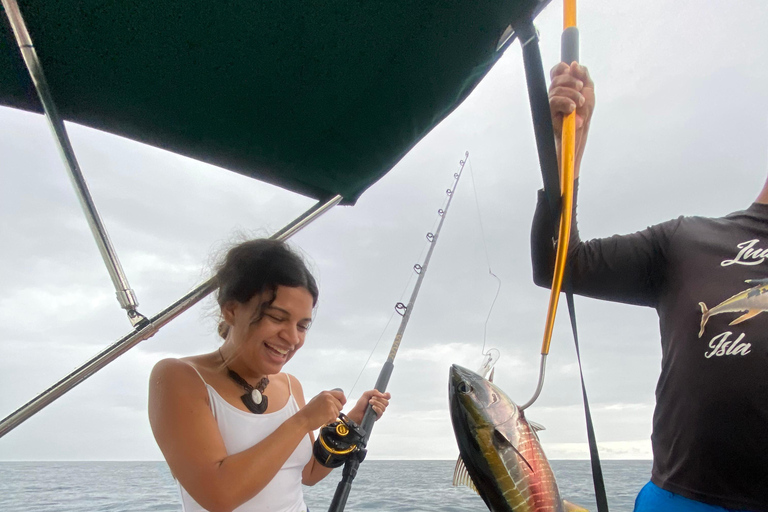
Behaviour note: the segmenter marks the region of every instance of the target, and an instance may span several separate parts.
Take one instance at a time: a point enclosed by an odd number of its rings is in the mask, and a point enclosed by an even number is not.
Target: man
[[[768,182],[750,208],[719,218],[681,217],[632,234],[581,242],[574,218],[568,256],[574,292],[585,296],[655,308],[659,315],[662,349],[662,368],[657,386],[652,439],[654,460],[651,480],[641,491],[635,503],[635,512],[698,511],[743,511],[768,512],[768,315],[759,314],[768,310]],[[594,85],[585,66],[561,63],[553,68],[549,97],[556,134],[560,137],[563,115],[576,111],[577,133],[574,173],[577,177],[595,104]],[[540,286],[551,286],[554,251],[552,240],[553,224],[544,195],[540,193],[532,230],[532,252],[534,280]]]

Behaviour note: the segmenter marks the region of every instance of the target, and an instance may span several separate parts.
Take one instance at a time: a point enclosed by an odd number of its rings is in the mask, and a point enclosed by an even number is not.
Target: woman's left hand
[[[388,406],[391,395],[390,393],[382,393],[376,390],[371,390],[363,393],[352,410],[346,415],[352,420],[359,424],[361,423],[366,409],[369,404],[371,405],[378,418],[380,418]]]

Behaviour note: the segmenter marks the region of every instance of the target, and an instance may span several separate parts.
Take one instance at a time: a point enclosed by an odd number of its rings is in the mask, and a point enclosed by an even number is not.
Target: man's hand
[[[558,153],[558,161],[560,158],[563,117],[575,111],[576,119],[575,176],[578,176],[581,158],[585,148],[589,127],[595,104],[595,97],[594,84],[589,75],[587,68],[575,62],[569,65],[562,62],[551,69],[551,84],[549,90],[549,99]]]

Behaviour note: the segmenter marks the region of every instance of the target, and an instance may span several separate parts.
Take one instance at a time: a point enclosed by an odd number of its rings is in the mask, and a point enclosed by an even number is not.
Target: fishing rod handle
[[[394,368],[394,364],[390,361],[386,361],[381,370],[378,379],[374,388],[378,391],[382,393],[386,392],[387,386]],[[365,431],[365,442],[370,438],[372,428],[378,416],[369,402],[366,408],[363,418],[360,424],[361,428]]]
[[[345,508],[351,489],[351,484],[355,477],[360,463],[357,459],[349,459],[344,467],[342,480],[338,484],[331,503],[329,507],[329,512],[342,512]]]

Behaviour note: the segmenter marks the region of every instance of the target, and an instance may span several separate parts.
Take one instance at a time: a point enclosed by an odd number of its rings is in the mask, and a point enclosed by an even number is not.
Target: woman
[[[219,289],[217,297],[222,319],[219,331],[225,341],[218,350],[206,354],[159,361],[151,373],[149,395],[149,417],[154,436],[181,490],[183,509],[187,511],[207,510],[212,511],[306,511],[300,484],[314,485],[332,471],[320,465],[312,456],[313,431],[337,418],[346,400],[341,390],[324,391],[305,403],[301,383],[294,377],[280,371],[303,344],[318,297],[317,284],[301,259],[282,242],[260,239],[246,242],[231,249],[216,273]],[[365,392],[347,416],[359,423],[369,402],[379,417],[386,409],[390,395],[373,391]]]

